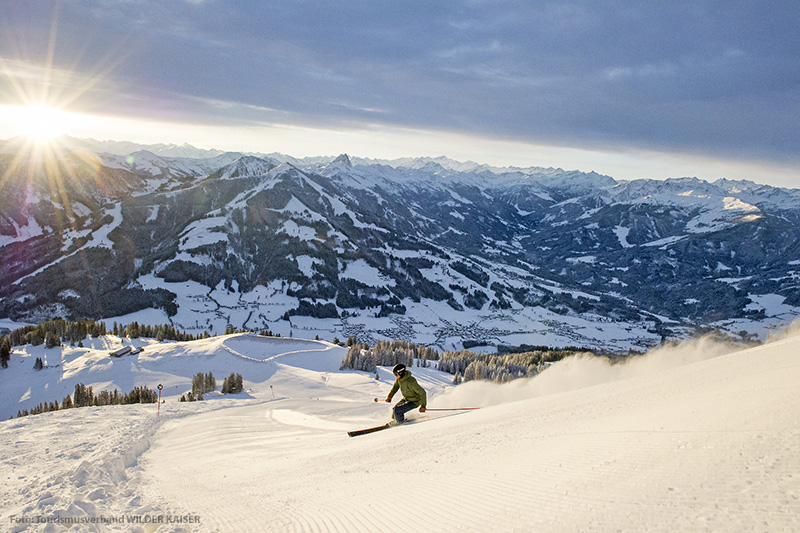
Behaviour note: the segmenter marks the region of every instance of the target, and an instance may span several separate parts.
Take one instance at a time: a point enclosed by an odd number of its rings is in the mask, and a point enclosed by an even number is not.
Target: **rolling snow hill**
[[[28,346],[11,361],[24,360],[1,372],[4,410],[22,389],[34,401],[47,401],[63,382],[121,385],[131,378],[150,387],[163,382],[166,402],[157,416],[155,404],[72,409],[0,422],[0,476],[3,480],[1,520],[9,531],[62,531],[73,525],[82,531],[398,531],[646,531],[787,531],[800,529],[800,466],[797,385],[800,374],[800,339],[797,335],[738,352],[705,340],[660,350],[612,367],[598,359],[574,357],[561,361],[533,379],[498,385],[474,382],[452,387],[447,376],[432,369],[411,369],[429,393],[429,407],[482,406],[478,412],[429,412],[426,421],[350,439],[344,431],[383,422],[389,415],[389,406],[371,399],[385,396],[391,385],[390,370],[381,367],[378,375],[336,370],[344,350],[321,342],[235,335],[185,343],[144,343],[144,352],[112,361],[97,354],[116,345],[107,337],[81,354],[64,349],[59,365],[38,372],[51,378],[37,383],[28,370],[37,348]],[[203,402],[179,403],[176,398],[190,388],[191,374],[208,371],[243,373],[246,391],[228,398],[211,392]]]

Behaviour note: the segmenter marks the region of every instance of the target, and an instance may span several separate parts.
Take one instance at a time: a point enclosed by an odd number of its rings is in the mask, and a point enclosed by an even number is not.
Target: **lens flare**
[[[25,136],[38,143],[47,142],[64,134],[68,131],[72,118],[70,114],[55,108],[37,105],[30,105],[18,108],[15,117],[18,122],[20,130]]]

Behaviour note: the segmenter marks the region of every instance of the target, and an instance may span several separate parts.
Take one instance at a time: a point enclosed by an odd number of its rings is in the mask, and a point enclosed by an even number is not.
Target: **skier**
[[[426,392],[406,368],[404,364],[398,364],[393,367],[393,372],[396,377],[396,380],[385,401],[390,403],[395,393],[400,390],[404,398],[393,407],[393,420],[399,424],[404,422],[406,413],[418,407],[421,413],[426,412],[427,399]]]

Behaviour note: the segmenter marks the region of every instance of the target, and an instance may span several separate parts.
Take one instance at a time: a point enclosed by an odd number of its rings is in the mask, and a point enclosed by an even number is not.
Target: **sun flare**
[[[27,105],[11,108],[12,115],[11,120],[15,121],[21,134],[38,143],[47,143],[58,137],[68,133],[73,118],[71,113],[52,107],[37,105]]]

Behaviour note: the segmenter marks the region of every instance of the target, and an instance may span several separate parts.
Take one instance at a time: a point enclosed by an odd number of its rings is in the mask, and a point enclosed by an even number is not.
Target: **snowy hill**
[[[28,396],[34,401],[48,399],[62,381],[85,379],[87,383],[123,384],[128,378],[151,387],[162,381],[167,395],[159,416],[154,404],[73,409],[0,422],[0,474],[5,478],[1,519],[10,531],[52,531],[78,524],[80,531],[397,531],[398,511],[408,531],[744,530],[787,531],[800,528],[800,498],[796,387],[800,374],[800,337],[793,336],[741,352],[705,340],[661,350],[612,367],[598,359],[575,357],[560,361],[534,379],[499,385],[472,382],[454,387],[434,369],[411,369],[429,393],[429,407],[483,406],[478,412],[429,412],[426,421],[352,439],[344,431],[386,421],[390,406],[371,400],[385,395],[392,384],[389,369],[380,368],[378,381],[372,374],[336,371],[343,349],[311,341],[236,335],[186,343],[145,343],[145,351],[126,359],[99,358],[99,351],[116,346],[106,337],[81,354],[64,349],[59,365],[38,372],[53,379],[36,382],[27,370],[37,349],[27,346],[1,374],[4,409],[24,387],[13,382],[29,381]],[[176,398],[190,386],[191,373],[210,370],[243,372],[246,391],[228,398],[211,392],[205,402],[179,403]]]
[[[645,349],[662,341],[715,329],[741,341],[757,339],[800,315],[800,293],[795,289],[800,263],[800,191],[725,179],[712,183],[697,178],[621,181],[591,172],[546,168],[502,168],[441,158],[415,158],[381,161],[347,156],[299,158],[274,154],[209,153],[204,157],[176,157],[170,148],[130,146],[130,154],[67,152],[53,165],[0,153],[0,169],[6,177],[0,209],[0,318],[36,323],[54,317],[170,325],[192,333],[219,333],[228,328],[267,329],[286,337],[357,338],[365,342],[398,338],[452,350],[469,346],[491,351],[506,345],[578,346],[620,351]]]

